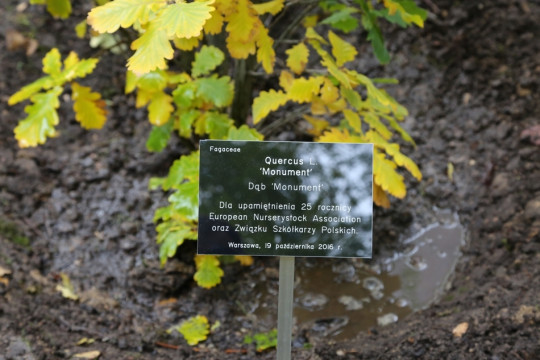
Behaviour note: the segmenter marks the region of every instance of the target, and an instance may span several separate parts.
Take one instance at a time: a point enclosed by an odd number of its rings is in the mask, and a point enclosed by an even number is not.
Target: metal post
[[[280,256],[279,281],[278,308],[278,323],[277,346],[277,360],[291,360],[291,355],[292,332],[293,316],[293,308],[294,276],[294,268],[295,258],[288,256]]]

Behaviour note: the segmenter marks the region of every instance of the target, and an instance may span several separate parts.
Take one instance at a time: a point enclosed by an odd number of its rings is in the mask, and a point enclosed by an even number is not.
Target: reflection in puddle
[[[439,222],[426,227],[413,237],[403,240],[403,249],[399,253],[382,249],[379,256],[370,261],[358,259],[332,259],[308,258],[297,261],[294,316],[298,327],[321,336],[332,336],[337,339],[353,338],[357,333],[378,325],[383,326],[399,320],[412,312],[426,307],[443,293],[445,284],[452,273],[460,255],[460,248],[464,243],[464,230],[455,214],[438,214]],[[254,312],[259,316],[267,317],[269,312],[263,307]]]

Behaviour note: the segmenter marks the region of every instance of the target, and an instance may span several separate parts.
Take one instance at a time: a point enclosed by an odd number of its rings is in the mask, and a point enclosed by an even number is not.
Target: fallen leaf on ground
[[[84,337],[83,337],[75,344],[79,346],[84,345],[89,345],[95,342],[95,339]]]
[[[78,300],[79,298],[77,294],[75,293],[74,288],[69,278],[66,274],[61,273],[60,275],[62,279],[62,284],[58,284],[55,289],[60,292],[61,292],[63,297],[73,300]]]
[[[42,285],[47,285],[49,284],[49,280],[40,273],[39,270],[35,269],[33,269],[29,273],[33,280]]]
[[[20,49],[25,47],[27,42],[27,40],[24,35],[17,31],[12,29],[11,29],[6,32],[6,46],[9,51],[12,51]]]
[[[95,308],[101,308],[110,309],[114,308],[118,306],[118,302],[107,294],[106,292],[103,292],[94,287],[93,287],[88,290],[84,291],[80,296],[81,302]]]
[[[0,277],[5,277],[3,276],[9,275],[11,274],[11,270],[8,269],[3,267],[0,264]]]
[[[5,40],[6,38],[6,48],[10,51],[15,51],[21,49],[25,49],[27,57],[34,54],[38,47],[38,43],[37,40],[29,38],[25,36],[21,33],[13,29],[11,29],[6,32]]]
[[[467,322],[463,322],[459,324],[452,330],[453,335],[456,337],[460,338],[467,332],[469,325]]]
[[[99,351],[95,350],[96,351],[92,351],[76,354],[75,353],[74,358],[81,359],[87,359],[91,360],[93,359],[97,359],[101,354]]]

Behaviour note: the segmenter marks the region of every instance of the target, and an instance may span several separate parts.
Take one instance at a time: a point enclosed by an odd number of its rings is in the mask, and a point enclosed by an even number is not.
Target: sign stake
[[[293,303],[294,281],[294,271],[295,257],[287,256],[280,256],[279,277],[278,310],[278,322],[277,345],[277,360],[291,360],[292,327],[293,321]]]

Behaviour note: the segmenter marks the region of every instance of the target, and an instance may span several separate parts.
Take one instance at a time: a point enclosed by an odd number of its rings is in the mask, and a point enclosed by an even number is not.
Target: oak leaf
[[[309,102],[314,96],[318,94],[323,81],[322,77],[312,77],[307,79],[301,78],[294,79],[290,89],[288,90],[287,94],[290,99],[296,102],[301,103]]]
[[[256,43],[258,47],[257,54],[257,60],[262,66],[266,73],[272,74],[275,61],[275,52],[273,48],[274,40],[270,37],[266,28],[262,28],[259,32],[256,39]]]
[[[250,266],[253,264],[254,260],[252,256],[246,255],[235,255],[234,257],[241,265],[246,266]]]
[[[225,58],[225,56],[222,51],[218,48],[214,46],[209,46],[205,45],[195,54],[195,58],[192,64],[192,76],[197,77],[202,75],[206,75],[213,70],[223,62]]]
[[[194,278],[199,286],[206,288],[210,288],[215,286],[221,282],[221,278],[224,274],[222,269],[220,267],[220,263],[216,256],[212,255],[196,255],[195,260],[197,270],[194,276]]]
[[[228,76],[218,77],[202,78],[196,80],[197,88],[196,95],[218,107],[224,107],[230,105],[232,102],[234,94],[233,85],[230,78]]]
[[[169,120],[171,115],[174,110],[172,103],[173,100],[171,96],[163,92],[157,92],[152,94],[152,96],[149,106],[148,104],[149,117],[149,121],[152,125],[159,126],[166,124]]]
[[[288,67],[296,74],[301,74],[304,70],[307,64],[309,56],[309,51],[307,47],[304,43],[299,43],[286,51],[287,57],[288,55],[286,62]]]
[[[107,112],[105,108],[105,102],[101,99],[101,95],[96,92],[92,92],[90,88],[82,86],[76,83],[72,83],[72,97],[74,101],[73,108],[75,112],[75,117],[84,129],[98,129],[102,128],[106,121],[106,116]]]
[[[128,69],[137,74],[142,74],[157,69],[164,69],[167,67],[165,59],[172,59],[174,51],[167,36],[166,30],[154,23],[150,23],[148,29],[137,39],[131,44],[131,48],[137,51],[128,59]]]
[[[358,133],[362,133],[361,124],[361,120],[359,114],[349,109],[344,109],[343,112],[344,116],[348,123],[351,127],[354,130]]]
[[[250,55],[256,54],[256,43],[253,41],[245,41],[247,42],[239,41],[232,36],[228,36],[226,42],[228,51],[231,57],[238,59],[246,59]]]
[[[101,6],[93,8],[88,15],[88,22],[98,33],[113,33],[120,27],[127,28],[131,26],[137,21],[142,24],[146,23],[152,13],[156,10],[156,6],[159,6],[165,2],[160,2],[144,0],[114,0]]]
[[[271,111],[275,111],[281,106],[285,104],[289,99],[288,95],[281,91],[282,90],[276,91],[272,89],[268,91],[261,91],[258,97],[254,99],[252,107],[253,119],[254,124],[257,124],[261,120],[267,116]]]
[[[174,36],[181,38],[189,38],[199,36],[206,21],[211,17],[210,13],[215,9],[209,5],[215,1],[213,0],[206,1],[180,2],[166,6],[155,21],[166,30],[167,37],[171,38]]]
[[[336,60],[336,64],[339,66],[343,66],[347,62],[354,60],[357,54],[357,51],[355,47],[349,43],[343,40],[330,30],[328,36],[332,47],[331,51]]]
[[[246,125],[243,125],[238,128],[234,127],[230,128],[227,138],[227,140],[238,140],[255,141],[259,141],[263,140],[264,136],[255,129],[251,128]]]
[[[21,148],[32,147],[45,143],[47,137],[52,137],[56,135],[56,131],[54,127],[58,124],[59,118],[56,110],[59,106],[59,96],[62,92],[62,88],[56,87],[47,92],[36,94],[31,97],[32,105],[27,105],[24,110],[29,115],[20,122],[14,131],[16,140]]]
[[[169,60],[173,58],[174,51],[164,29],[154,24],[150,24],[145,33],[131,44],[131,49],[135,50],[135,53],[128,59],[128,70],[130,70],[137,74],[143,74],[156,69],[165,69],[167,66],[165,59]]]
[[[42,62],[42,69],[45,74],[49,74],[54,78],[60,74],[62,65],[61,60],[61,56],[59,51],[57,48],[53,48],[43,57]]]
[[[216,9],[210,13],[211,17],[206,21],[203,27],[203,30],[206,34],[213,35],[219,34],[222,30],[224,21],[224,18],[222,14]]]
[[[271,15],[275,15],[281,11],[283,9],[284,5],[284,0],[272,0],[263,3],[255,4],[254,3],[253,7],[258,14],[261,15],[266,13],[270,13]]]
[[[398,198],[404,198],[406,194],[406,187],[404,181],[403,176],[396,171],[397,164],[386,158],[384,154],[376,151],[374,154],[373,162],[374,182],[378,185],[385,191]]]
[[[186,320],[180,324],[176,329],[182,334],[189,345],[196,345],[200,342],[206,340],[207,337],[210,331],[210,328],[208,320],[205,316],[197,315]]]
[[[390,208],[390,201],[386,193],[378,184],[374,183],[373,186],[373,200],[376,205],[386,208]]]
[[[71,13],[72,9],[70,0],[46,0],[47,7],[47,11],[52,15],[57,18],[61,18],[64,19],[68,18]]]
[[[258,17],[249,0],[238,0],[236,4],[236,11],[228,17],[228,24],[226,27],[232,42],[237,43],[244,43],[253,41],[260,26],[262,25]]]
[[[321,135],[323,131],[327,129],[330,125],[328,121],[323,119],[318,118],[307,115],[303,115],[304,119],[311,125],[311,129],[307,130],[309,131],[307,132],[316,137]]]
[[[342,130],[334,127],[327,131],[322,134],[318,139],[317,137],[317,142],[331,142],[354,143],[359,143],[364,142],[362,138],[358,136],[352,135],[350,133],[346,128]]]

